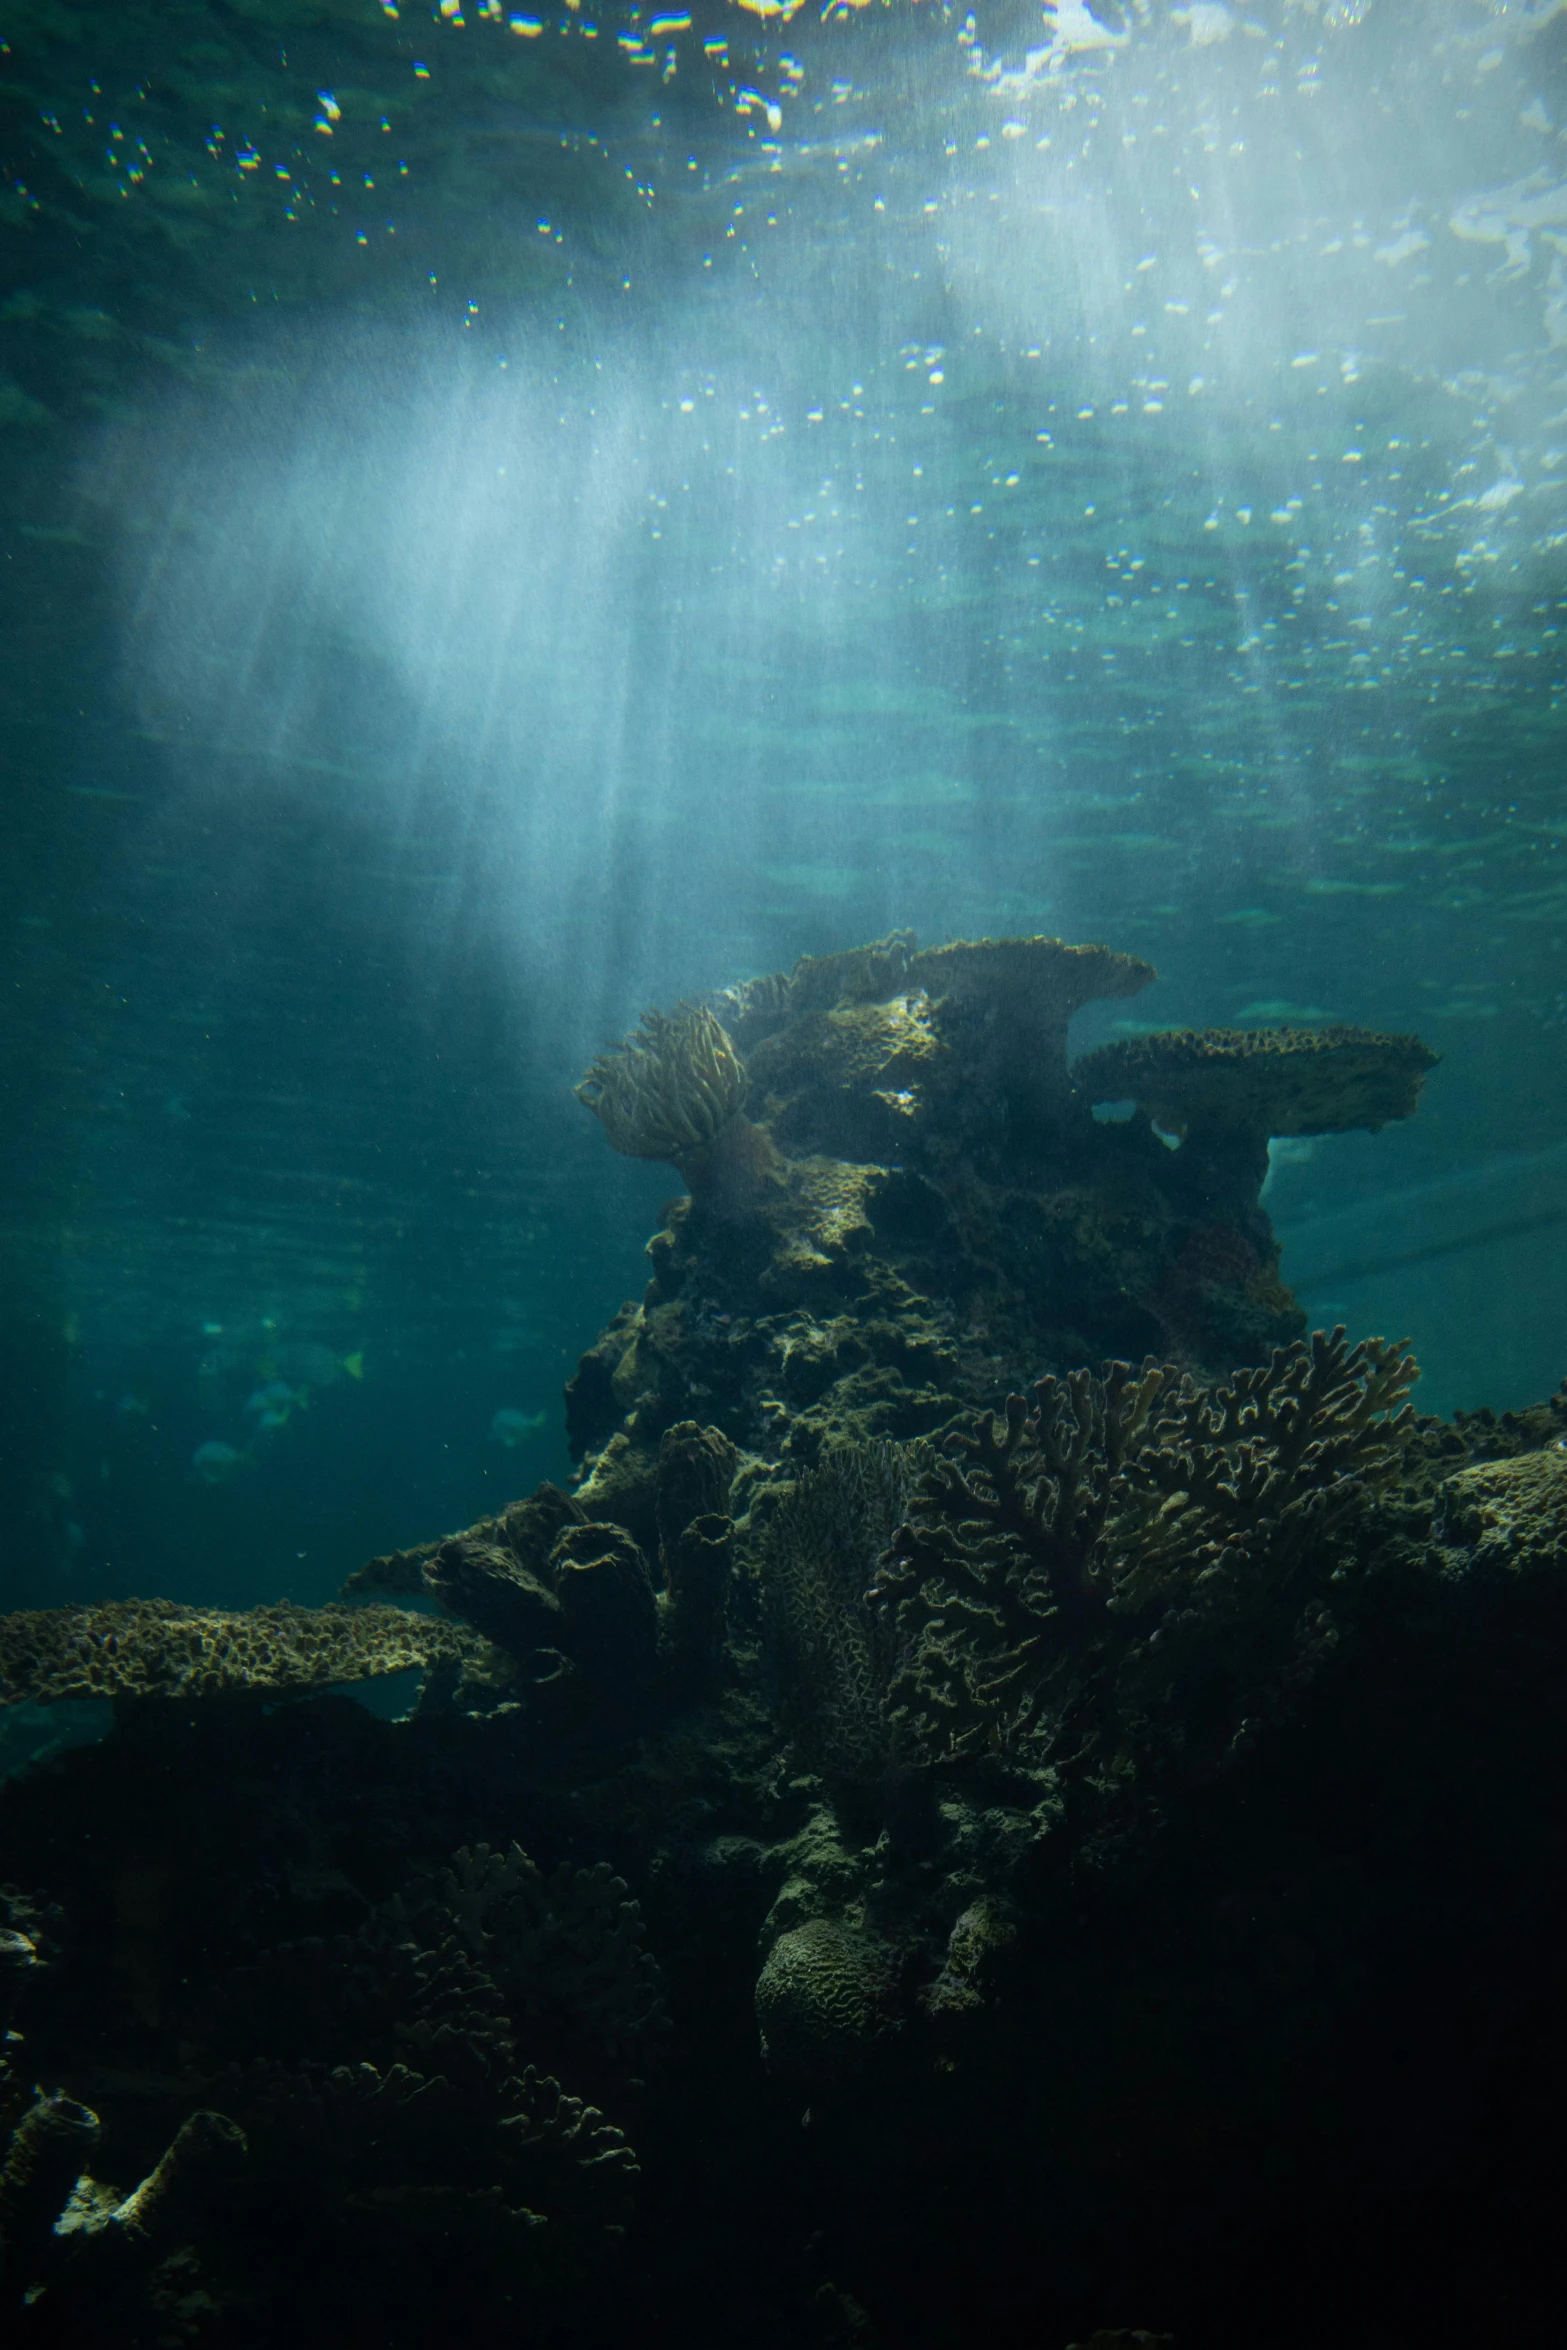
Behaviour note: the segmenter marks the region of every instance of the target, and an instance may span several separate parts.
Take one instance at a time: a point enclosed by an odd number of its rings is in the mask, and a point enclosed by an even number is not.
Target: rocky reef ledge
[[[1558,2315],[1567,1783],[1567,1390],[1527,1412],[1422,1418],[1407,1344],[1302,1329],[1259,1198],[1268,1138],[1408,1116],[1431,1057],[1417,1040],[1349,1030],[1128,1035],[1069,1065],[1066,1022],[1093,995],[1131,996],[1148,968],[1108,949],[1026,939],[917,950],[900,936],[647,1019],[580,1087],[614,1147],[669,1161],[686,1184],[650,1243],[651,1281],[585,1355],[568,1400],[581,1473],[473,1526],[368,1563],[332,1608],[226,1616],[147,1602],[0,1619],[0,1702],[111,1698],[114,1729],[0,1788],[0,2313],[19,2344],[205,2346],[644,2341],[779,2350],[1013,2350],[1242,2350],[1552,2338]],[[376,1717],[334,1684],[400,1670],[419,1682],[403,1719]]]

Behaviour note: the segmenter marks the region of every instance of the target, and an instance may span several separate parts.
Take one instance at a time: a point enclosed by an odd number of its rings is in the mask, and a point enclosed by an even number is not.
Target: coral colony
[[[647,1018],[577,1089],[615,1150],[670,1163],[685,1183],[649,1244],[650,1280],[586,1351],[566,1397],[578,1477],[447,1538],[370,1562],[332,1607],[224,1615],[153,1600],[0,1618],[0,1699],[112,1699],[113,1731],[5,1789],[0,2287],[9,2340],[174,2344],[625,2339],[949,2343],[965,2323],[1048,2350],[1130,2313],[1194,2342],[1297,2337],[1246,2300],[1293,2245],[1396,2258],[1440,2203],[1501,2243],[1549,2124],[1560,2058],[1497,2070],[1506,2017],[1547,2005],[1548,1871],[1567,1783],[1559,1672],[1567,1562],[1567,1397],[1506,1417],[1418,1418],[1407,1346],[1304,1331],[1260,1197],[1270,1137],[1374,1129],[1413,1112],[1431,1055],[1415,1038],[1341,1029],[1135,1035],[1068,1063],[1071,1013],[1153,976],[1135,957],[1040,937],[919,948],[903,934]],[[328,1692],[398,1672],[419,1684],[401,1720]]]

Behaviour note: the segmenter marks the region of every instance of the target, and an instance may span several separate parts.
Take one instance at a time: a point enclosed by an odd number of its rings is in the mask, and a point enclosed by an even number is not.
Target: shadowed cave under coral
[[[919,949],[903,934],[650,1018],[580,1089],[614,1147],[670,1158],[688,1181],[649,1244],[650,1282],[586,1351],[566,1403],[580,1474],[472,1527],[367,1564],[332,1609],[227,1617],[150,1602],[0,1619],[0,1700],[112,1697],[114,1730],[1,1789],[0,2305],[18,2342],[139,2345],[547,2340],[930,2347],[981,2331],[996,2344],[1455,2345],[1545,2327],[1555,2311],[1567,1743],[1567,1390],[1527,1414],[1418,1417],[1407,1347],[1303,1330],[1259,1196],[1269,1133],[1338,1131],[1411,1114],[1430,1055],[1418,1040],[1350,1031],[1151,1036],[1068,1061],[1072,1011],[1152,976],[1134,957],[1037,938]],[[417,1666],[424,1677],[406,1719],[377,1719],[326,1683]]]

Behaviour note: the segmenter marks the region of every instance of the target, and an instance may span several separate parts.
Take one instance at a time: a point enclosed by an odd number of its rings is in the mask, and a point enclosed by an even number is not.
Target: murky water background
[[[1538,1397],[1567,1369],[1567,929],[1561,639],[1567,422],[1567,14],[1554,6],[1359,4],[755,12],[292,5],[50,8],[23,0],[6,23],[0,400],[5,1150],[0,1571],[9,1604],[148,1590],[219,1600],[325,1596],[368,1551],[439,1532],[566,1466],[557,1393],[578,1351],[640,1278],[639,1246],[670,1178],[608,1155],[569,1092],[587,1057],[645,1006],[903,926],[928,939],[1038,929],[1133,949],[1158,964],[1138,1024],[1348,1021],[1420,1033],[1444,1056],[1410,1125],[1281,1150],[1269,1188],[1290,1277],[1314,1319],[1416,1337],[1429,1409]],[[1126,1024],[1108,1004],[1081,1019],[1079,1048]]]

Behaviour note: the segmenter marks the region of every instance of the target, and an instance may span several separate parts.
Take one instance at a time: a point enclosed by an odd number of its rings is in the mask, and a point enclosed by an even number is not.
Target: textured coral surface
[[[242,1613],[187,1608],[156,1599],[0,1615],[0,1704],[36,1699],[192,1697],[228,1692],[286,1693],[483,1658],[484,1645],[456,1623],[386,1607],[308,1609],[283,1603]]]

